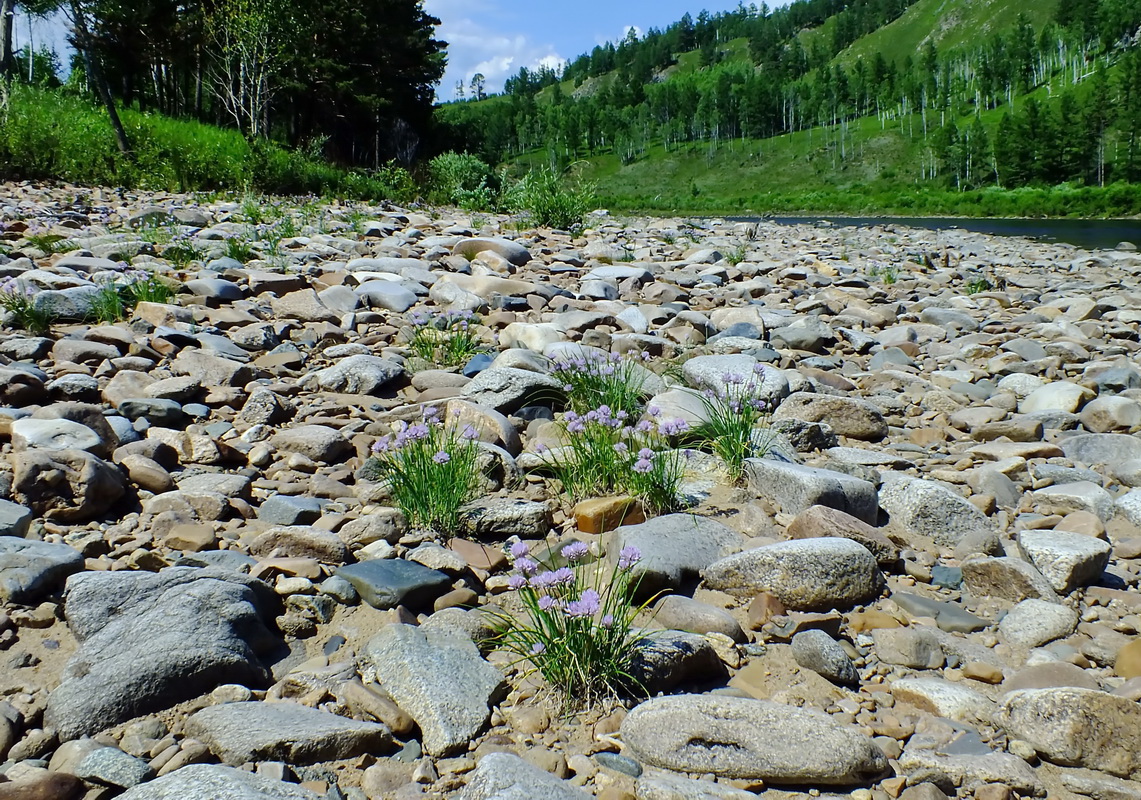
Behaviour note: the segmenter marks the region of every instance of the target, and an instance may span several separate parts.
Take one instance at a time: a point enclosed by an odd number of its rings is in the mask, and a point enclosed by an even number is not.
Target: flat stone
[[[1052,587],[1043,575],[1027,562],[1011,557],[998,558],[974,557],[962,562],[964,588],[975,597],[996,597],[1016,602],[1030,598],[1043,599],[1057,602],[1057,597]]]
[[[73,548],[62,544],[55,544],[7,536],[0,536],[0,602],[10,603],[33,604],[51,591],[60,587],[67,576],[83,570],[84,566],[83,556]]]
[[[118,796],[120,800],[320,800],[320,796],[300,786],[271,779],[230,767],[218,765],[195,764],[183,767],[155,780],[129,790]]]
[[[666,595],[654,607],[654,621],[665,628],[698,633],[716,632],[725,635],[738,642],[746,642],[746,637],[740,626],[730,613],[724,609],[681,595]]]
[[[385,689],[399,707],[415,720],[422,732],[424,749],[430,754],[439,757],[466,750],[469,743],[487,723],[490,716],[490,704],[504,690],[505,682],[502,673],[482,658],[477,647],[467,638],[447,630],[423,630],[407,625],[393,624],[384,628],[366,646],[365,655],[376,668]]]
[[[254,761],[282,761],[289,764],[307,764],[348,758],[389,747],[392,741],[388,728],[381,724],[361,722],[291,702],[248,701],[210,706],[194,713],[184,722],[187,735],[202,741],[228,765],[235,766]]]
[[[399,605],[418,607],[430,604],[435,598],[451,589],[451,578],[445,573],[402,559],[373,559],[343,566],[335,573],[348,580],[367,603],[375,608],[383,610],[394,608]]]
[[[28,417],[11,422],[12,445],[15,450],[25,450],[34,448],[52,450],[84,450],[97,454],[106,454],[107,445],[95,431],[85,425],[65,419],[39,419]]]
[[[752,549],[715,561],[703,570],[702,576],[707,587],[739,596],[751,596],[759,592],[767,592],[777,597],[786,608],[796,610],[828,610],[834,608],[846,608],[869,601],[878,595],[885,582],[873,555],[859,543],[846,539],[820,538],[781,542]]]
[[[1002,690],[1006,693],[1027,689],[1073,687],[1097,691],[1101,688],[1097,680],[1087,671],[1069,662],[1048,662],[1024,667],[1003,681]]]
[[[288,526],[299,525],[309,525],[315,522],[320,518],[322,511],[322,504],[316,498],[279,495],[273,495],[262,502],[258,510],[258,519],[271,524]]]
[[[904,703],[935,715],[970,724],[990,721],[995,705],[983,695],[961,683],[954,683],[938,678],[906,678],[893,681],[890,685],[891,692],[898,703]]]
[[[626,716],[621,727],[622,738],[633,756],[650,765],[670,770],[732,778],[756,779],[785,784],[851,785],[879,776],[887,767],[886,757],[872,741],[853,726],[840,726],[824,713],[766,701],[715,695],[681,695],[653,698],[636,707]]]
[[[155,773],[147,761],[128,754],[115,747],[99,747],[83,758],[78,765],[74,773],[78,778],[100,784],[124,788],[131,788],[153,778]]]
[[[684,514],[672,514],[659,517],[645,523],[617,528],[607,550],[611,560],[616,559],[622,550],[629,547],[638,548],[642,557],[633,567],[632,580],[638,583],[638,598],[644,599],[665,590],[679,591],[698,581],[701,571],[718,559],[739,551],[745,542],[745,537],[721,523],[711,519]]]
[[[749,488],[760,497],[772,501],[783,513],[798,514],[816,505],[837,509],[865,522],[875,522],[879,503],[875,486],[866,481],[841,473],[766,459],[746,459],[745,470]]]
[[[879,441],[887,435],[888,428],[881,410],[871,402],[856,398],[819,394],[808,392],[796,392],[783,401],[773,416],[773,420],[798,419],[810,422],[825,422],[839,435],[866,441]]]
[[[899,548],[877,529],[858,519],[842,511],[824,506],[815,505],[797,515],[787,528],[787,534],[790,539],[800,539],[830,537],[850,539],[859,543],[872,552],[880,566],[885,568],[893,565],[899,560]]]
[[[1015,605],[999,624],[999,630],[1007,642],[1016,646],[1026,648],[1033,648],[1067,636],[1075,630],[1078,620],[1078,615],[1076,611],[1060,604],[1036,599],[1027,599]]]
[[[1104,433],[1091,433],[1072,436],[1062,439],[1060,443],[1066,457],[1081,464],[1090,465],[1106,464],[1111,465],[1141,458],[1141,438],[1126,434]]]
[[[590,800],[591,795],[563,781],[546,771],[529,763],[513,753],[493,753],[483,756],[476,768],[470,775],[464,788],[458,795],[458,800],[535,800],[540,797],[546,800]]]
[[[1055,485],[1043,488],[1033,492],[1031,496],[1038,511],[1044,514],[1060,513],[1065,514],[1075,511],[1086,511],[1094,514],[1104,521],[1108,521],[1113,515],[1115,508],[1112,496],[1098,484],[1086,482],[1078,482]]]
[[[1019,532],[1017,539],[1019,547],[1023,554],[1042,574],[1059,594],[1065,595],[1077,588],[1097,581],[1108,565],[1112,552],[1112,546],[1107,542],[1083,534],[1057,530],[1024,530]]]
[[[872,630],[875,656],[882,662],[915,669],[936,669],[943,666],[945,658],[938,636],[931,628],[920,626],[907,628],[881,628]]]
[[[352,449],[350,444],[338,430],[321,425],[306,425],[280,431],[271,438],[271,443],[279,450],[289,453],[299,453],[320,463],[335,463]]]

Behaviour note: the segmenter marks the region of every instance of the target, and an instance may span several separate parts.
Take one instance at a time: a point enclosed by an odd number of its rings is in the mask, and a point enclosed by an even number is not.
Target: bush
[[[42,335],[49,332],[55,316],[51,309],[36,302],[37,289],[30,284],[10,278],[0,285],[0,306],[7,314],[7,323],[35,335]]]
[[[559,693],[566,707],[579,707],[609,696],[644,692],[633,672],[637,656],[647,636],[631,628],[634,618],[645,606],[633,606],[628,599],[634,592],[630,571],[641,557],[635,548],[624,549],[609,570],[604,569],[601,562],[587,563],[588,547],[579,541],[563,547],[559,555],[568,565],[556,566],[556,557],[545,560],[533,558],[526,545],[519,543],[511,548],[515,571],[508,580],[522,602],[524,619],[520,620],[504,615],[498,617],[496,644],[530,662]]]
[[[475,429],[469,426],[458,432],[456,426],[438,419],[438,409],[426,407],[422,421],[415,424],[399,423],[395,435],[384,436],[372,446],[373,455],[362,468],[363,476],[386,484],[395,502],[413,526],[450,534],[458,529],[460,507],[476,497],[479,485],[478,448]]]
[[[493,207],[497,198],[497,192],[493,187],[496,178],[489,165],[473,155],[451,152],[447,152],[433,158],[428,165],[430,199],[436,203],[457,205],[470,210],[487,210]]]

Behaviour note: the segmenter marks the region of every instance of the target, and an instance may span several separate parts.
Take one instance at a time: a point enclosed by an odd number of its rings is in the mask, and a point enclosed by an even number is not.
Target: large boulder
[[[931,539],[937,544],[952,548],[968,535],[988,534],[994,527],[984,513],[961,496],[939,483],[890,472],[884,479],[879,492],[879,503],[890,516],[891,523],[903,532]]]
[[[757,496],[769,500],[783,512],[789,514],[798,514],[816,505],[822,505],[842,511],[868,523],[875,523],[878,512],[877,488],[869,482],[840,472],[809,467],[766,458],[745,460],[745,472],[749,487]]]
[[[125,494],[125,478],[119,470],[88,452],[81,450],[42,450],[34,449],[13,453],[11,457],[13,465],[13,489],[16,499],[33,510],[37,515],[63,522],[79,522],[93,519],[106,511]]]
[[[888,427],[881,410],[873,404],[862,399],[797,391],[784,400],[773,416],[773,420],[795,419],[810,422],[826,422],[836,434],[865,441],[879,441],[887,435]]]
[[[620,527],[613,534],[613,540],[608,547],[608,555],[615,561],[625,548],[636,548],[642,557],[633,567],[632,579],[638,585],[637,598],[642,599],[666,590],[679,591],[698,582],[702,570],[719,559],[739,551],[745,543],[745,537],[716,520],[685,514],[670,514],[640,524]]]
[[[545,770],[533,765],[514,754],[505,752],[493,752],[481,759],[476,769],[470,774],[466,786],[458,796],[458,800],[535,800],[540,797],[546,800],[589,800],[591,795],[559,779]]]
[[[0,535],[0,602],[31,604],[36,602],[45,594],[60,585],[66,577],[85,568],[83,556],[70,546]]]
[[[174,771],[169,774],[131,789],[119,796],[119,800],[321,800],[319,795],[298,785],[286,783],[230,767],[218,765],[194,764]]]
[[[74,575],[68,580],[65,595],[66,622],[81,645],[61,673],[61,682],[48,699],[45,721],[64,740],[91,735],[130,718],[169,707],[210,690],[223,683],[262,684],[270,676],[260,657],[280,643],[266,627],[278,602],[266,584],[239,574],[212,569],[176,567],[156,573],[90,572]]]
[[[887,759],[873,741],[854,726],[839,725],[824,713],[761,700],[715,695],[683,695],[654,698],[638,706],[627,715],[621,726],[622,739],[635,757],[652,766],[676,771],[790,784],[851,785],[879,776],[887,767]]]
[[[340,393],[372,395],[404,374],[404,368],[395,362],[374,356],[361,354],[342,358],[331,366],[308,374],[299,381],[307,388]]]

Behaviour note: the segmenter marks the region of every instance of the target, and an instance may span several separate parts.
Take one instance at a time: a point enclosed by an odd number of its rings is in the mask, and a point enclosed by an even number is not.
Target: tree
[[[472,76],[470,85],[472,97],[477,100],[483,100],[485,96],[486,77],[481,73],[477,72]]]
[[[119,151],[124,155],[130,157],[132,153],[130,142],[122,123],[98,56],[89,23],[90,0],[69,0],[67,8],[72,26],[71,41],[77,52],[81,54],[87,74],[108,114]]]
[[[283,0],[218,0],[207,19],[207,28],[216,52],[213,73],[219,100],[238,128],[251,138],[258,138],[264,135],[268,127],[268,113],[273,96],[277,90],[276,79],[284,64],[286,48],[285,31],[289,26],[289,5]]]
[[[18,5],[27,13],[35,15],[42,15],[54,10],[60,5],[59,0],[25,0],[17,4],[17,0],[0,0],[0,80],[6,83],[11,81],[16,71],[14,44],[15,11]]]

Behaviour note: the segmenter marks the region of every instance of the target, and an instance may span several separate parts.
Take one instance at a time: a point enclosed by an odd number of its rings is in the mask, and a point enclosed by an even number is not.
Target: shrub
[[[754,375],[748,377],[735,374],[722,375],[723,387],[705,388],[700,395],[708,420],[696,428],[694,435],[701,447],[719,456],[726,465],[732,478],[737,481],[742,477],[745,459],[763,457],[771,446],[772,436],[767,430],[768,405],[759,395],[765,367],[758,363],[754,368]]]
[[[475,429],[469,426],[458,432],[456,426],[439,419],[437,408],[425,408],[423,419],[415,424],[399,423],[395,434],[383,437],[372,446],[373,455],[364,466],[362,475],[385,483],[395,501],[413,527],[433,529],[442,533],[452,533],[458,529],[460,507],[476,497],[479,486],[478,448]]]
[[[549,168],[542,168],[528,173],[508,194],[508,205],[514,210],[526,213],[533,225],[566,230],[570,230],[581,226],[584,216],[596,205],[595,186],[570,175],[571,168],[566,172],[559,172]]]
[[[473,328],[478,321],[471,311],[449,312],[436,315],[416,311],[411,315],[412,327],[409,337],[408,345],[413,354],[415,368],[452,367],[464,364],[483,349],[479,336]]]
[[[634,495],[651,514],[673,511],[682,505],[679,489],[684,472],[684,453],[671,447],[670,439],[686,431],[688,426],[682,421],[643,420],[633,424],[625,411],[614,411],[603,405],[582,415],[569,410],[561,421],[563,445],[556,449],[540,448],[544,469],[555,477],[572,500],[613,493]]]
[[[225,253],[226,256],[244,264],[253,258],[253,250],[251,244],[242,236],[235,234],[227,236],[224,241]]]
[[[649,354],[607,354],[585,349],[579,353],[553,360],[551,376],[563,383],[571,408],[577,413],[585,413],[591,409],[605,406],[614,411],[622,411],[629,417],[639,416],[646,394],[646,385],[651,374],[640,362],[649,360]]]
[[[49,307],[36,303],[37,289],[30,284],[11,278],[0,284],[0,308],[7,312],[9,324],[25,330],[34,335],[42,335],[49,332],[55,316]]]
[[[568,566],[556,566],[553,558],[546,560],[534,559],[524,543],[512,546],[515,572],[509,579],[523,606],[523,620],[504,615],[498,616],[496,644],[530,662],[560,694],[565,707],[579,707],[609,696],[644,692],[634,673],[634,664],[647,635],[633,630],[632,621],[645,606],[633,606],[628,599],[633,593],[631,570],[641,557],[636,548],[625,548],[608,571],[601,562],[587,563],[588,546],[577,541],[562,548],[560,555]]]
[[[429,161],[428,170],[431,198],[434,202],[455,205],[474,210],[490,209],[494,204],[496,193],[493,189],[494,175],[489,165],[477,157],[466,153],[445,152]]]

